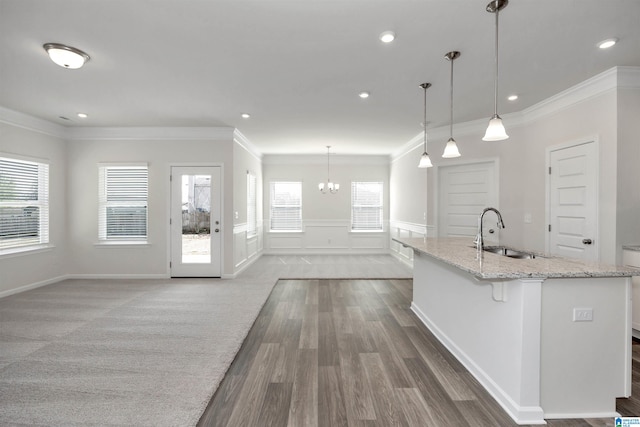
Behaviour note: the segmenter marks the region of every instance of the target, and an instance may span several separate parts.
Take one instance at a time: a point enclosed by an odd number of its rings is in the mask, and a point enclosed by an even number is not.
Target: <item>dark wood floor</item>
[[[510,426],[516,425],[511,419],[466,370],[421,323],[409,309],[412,293],[410,280],[283,280],[276,285],[224,379],[198,424],[202,426]],[[549,425],[555,427],[584,426],[614,426],[611,419],[550,420]],[[624,416],[640,415],[639,399],[618,400],[618,408]],[[633,395],[640,396],[640,359],[636,361],[640,346],[634,346]]]

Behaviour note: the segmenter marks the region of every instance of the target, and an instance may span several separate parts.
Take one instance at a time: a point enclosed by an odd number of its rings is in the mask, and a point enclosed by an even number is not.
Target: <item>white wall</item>
[[[11,113],[11,122],[2,121],[7,112],[0,108],[0,153],[31,157],[48,161],[50,166],[50,241],[52,248],[34,253],[30,252],[0,257],[0,297],[20,290],[48,283],[66,274],[67,233],[66,182],[66,148],[64,140],[59,136],[54,135],[62,132],[62,128],[28,117]],[[34,129],[44,128],[51,132]]]
[[[318,183],[327,181],[327,155],[271,155],[263,157],[263,192],[265,243],[265,251],[271,253],[388,253],[388,228],[386,224],[389,218],[389,158],[385,156],[344,156],[331,154],[331,180],[341,185],[337,194],[322,194],[318,189]],[[271,181],[302,181],[302,205],[303,233],[278,233],[269,231],[269,187]],[[372,181],[384,183],[384,205],[383,220],[385,224],[385,231],[367,233],[350,231],[351,217],[351,181]]]
[[[170,194],[169,179],[170,165],[222,165],[223,170],[222,183],[223,208],[222,212],[223,254],[222,275],[232,275],[234,270],[233,253],[233,153],[232,130],[208,136],[206,132],[198,138],[160,138],[161,130],[157,129],[142,130],[138,136],[124,129],[122,136],[111,137],[111,130],[101,131],[84,130],[82,134],[75,134],[68,143],[69,167],[68,171],[69,265],[68,271],[71,275],[97,277],[166,277],[169,273],[169,208]],[[132,247],[97,245],[97,212],[98,166],[100,162],[147,162],[149,167],[148,246]]]
[[[262,195],[263,188],[262,179],[262,165],[261,158],[247,140],[240,135],[236,133],[233,148],[233,174],[234,178],[233,193],[233,226],[234,246],[233,250],[234,274],[236,274],[246,267],[261,254],[263,247],[263,216]],[[247,236],[247,175],[248,171],[256,176],[257,232],[255,236]]]

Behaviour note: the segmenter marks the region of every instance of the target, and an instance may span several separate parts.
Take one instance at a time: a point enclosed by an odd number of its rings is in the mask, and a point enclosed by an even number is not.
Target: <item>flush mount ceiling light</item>
[[[453,70],[453,64],[454,60],[460,56],[460,52],[456,51],[451,51],[446,54],[444,58],[451,62],[450,77],[450,137],[445,147],[444,151],[442,155],[443,158],[453,158],[461,156],[456,143],[453,137]]]
[[[85,113],[79,112],[78,114],[77,112],[77,117],[82,118],[86,118],[89,116]]]
[[[370,95],[370,93],[366,91],[361,91],[363,92],[360,92],[358,96],[363,99],[365,99],[369,97]]]
[[[395,33],[392,31],[384,31],[384,32],[380,34],[379,39],[384,43],[389,43],[395,40]]]
[[[76,48],[56,43],[47,43],[42,46],[47,52],[51,60],[58,65],[70,69],[77,69],[82,67],[90,58],[88,54]]]
[[[494,13],[495,15],[495,56],[494,95],[494,114],[490,120],[485,134],[482,140],[487,141],[497,141],[506,139],[509,137],[506,133],[502,120],[498,114],[497,102],[498,96],[498,35],[499,11],[505,8],[508,4],[508,0],[495,0],[488,4],[486,8],[487,12]]]
[[[329,150],[331,146],[327,146],[327,183],[321,182],[318,186],[320,191],[324,194],[328,193],[334,194],[338,192],[340,185],[336,183],[331,182],[330,178],[329,155],[330,155]]]
[[[510,101],[514,101],[518,99],[518,95],[514,94],[507,97],[509,98],[506,98]]]
[[[426,98],[426,92],[429,87],[431,87],[431,83],[423,83],[419,85],[422,87],[424,91],[424,133],[423,131],[424,137],[424,151],[419,162],[418,168],[427,168],[433,166],[429,156],[427,152],[427,120],[426,105],[427,107]]]
[[[251,117],[250,114],[246,113],[242,113],[241,116],[244,119],[249,119]]]
[[[605,49],[609,48],[613,46],[617,43],[618,39],[616,38],[612,38],[601,41],[596,45],[601,49]]]

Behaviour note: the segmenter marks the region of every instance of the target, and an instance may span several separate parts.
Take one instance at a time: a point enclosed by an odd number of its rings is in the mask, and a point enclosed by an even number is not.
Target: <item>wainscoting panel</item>
[[[302,233],[282,233],[265,231],[264,235],[265,239],[264,252],[268,254],[372,254],[389,253],[389,233],[386,224],[383,232],[350,232],[350,221],[322,220],[304,221]]]
[[[260,222],[257,227],[257,234],[250,237],[247,237],[246,224],[236,224],[234,227],[234,274],[236,274],[240,271],[248,266],[252,260],[262,253],[263,245],[263,236],[262,225]]]
[[[435,226],[397,221],[392,221],[389,226],[390,234],[390,239],[397,238],[424,238],[426,233],[427,237],[433,237],[437,235],[437,231]],[[405,248],[400,244],[392,240],[390,243],[390,248],[391,254],[409,265],[413,266],[413,250],[410,248]]]

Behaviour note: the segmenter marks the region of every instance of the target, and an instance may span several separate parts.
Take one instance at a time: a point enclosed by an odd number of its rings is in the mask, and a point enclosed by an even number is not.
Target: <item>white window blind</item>
[[[14,249],[49,243],[49,164],[0,157],[0,252],[10,252]]]
[[[148,191],[148,166],[99,166],[99,240],[147,240],[147,221],[148,211],[147,207]]]
[[[256,193],[256,176],[249,172],[247,172],[247,237],[254,237],[257,233],[257,216]]]
[[[274,231],[302,231],[302,182],[270,182],[270,229]]]
[[[351,230],[383,230],[383,182],[352,182],[351,200],[352,222]]]

